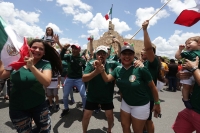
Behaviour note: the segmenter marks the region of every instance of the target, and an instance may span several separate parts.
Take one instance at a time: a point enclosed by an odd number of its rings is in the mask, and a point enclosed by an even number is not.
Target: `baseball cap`
[[[103,51],[107,53],[108,53],[107,47],[102,45],[100,47],[99,45],[96,49],[96,53],[102,50]]]
[[[71,48],[75,47],[80,50],[81,50],[81,49],[80,45],[76,44],[72,44],[71,47]]]
[[[135,52],[133,46],[130,45],[130,44],[126,44],[128,45],[124,45],[121,49],[121,53],[122,52],[125,50],[130,50],[134,52]]]

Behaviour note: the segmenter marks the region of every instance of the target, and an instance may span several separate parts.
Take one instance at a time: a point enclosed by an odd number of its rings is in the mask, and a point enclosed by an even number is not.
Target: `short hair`
[[[172,63],[175,63],[175,60],[174,59],[170,59],[171,64]]]
[[[191,37],[186,40],[185,44],[187,44],[188,41],[196,41],[198,43],[200,40],[200,36],[193,36],[195,37]]]

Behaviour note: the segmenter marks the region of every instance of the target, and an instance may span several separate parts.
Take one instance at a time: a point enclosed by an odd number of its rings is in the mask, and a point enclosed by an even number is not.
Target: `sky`
[[[115,26],[115,31],[125,38],[131,38],[141,27],[143,22],[147,20],[167,2],[167,0],[0,0],[0,16],[18,33],[23,36],[36,38],[37,37],[42,38],[45,34],[46,27],[52,27],[55,33],[59,35],[61,44],[69,43],[72,44],[79,44],[83,49],[87,48],[88,38],[92,34],[96,40],[105,32],[108,31],[108,26],[109,20],[106,21],[104,17],[113,4],[112,15],[112,22]],[[161,11],[150,20],[148,30],[151,41],[156,45],[156,54],[160,56],[165,56],[169,58],[174,58],[175,53],[177,50],[179,45],[184,43],[189,37],[200,35],[200,22],[190,27],[181,26],[174,23],[179,14],[185,9],[195,7],[196,5],[194,0],[171,0]],[[142,30],[133,38],[139,40],[143,40],[143,33]]]

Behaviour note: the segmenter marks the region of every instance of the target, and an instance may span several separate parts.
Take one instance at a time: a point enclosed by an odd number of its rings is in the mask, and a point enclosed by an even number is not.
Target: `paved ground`
[[[181,93],[180,91],[174,92],[169,92],[164,90],[160,92],[159,93],[160,98],[162,101],[161,105],[162,113],[162,118],[154,119],[153,120],[155,124],[155,133],[173,133],[173,131],[171,127],[176,117],[178,112],[184,108],[183,102],[181,100]],[[55,133],[81,133],[82,131],[81,121],[82,117],[82,110],[79,106],[81,101],[79,93],[74,93],[75,101],[77,102],[73,105],[70,105],[70,112],[68,115],[61,119],[59,118],[61,111],[52,114],[52,132]],[[4,101],[2,95],[0,98],[0,133],[13,133],[17,132],[13,129],[12,124],[9,118],[8,111],[8,101]],[[94,114],[91,118],[88,130],[88,133],[106,133],[107,122],[105,120],[106,118],[103,111],[98,114]],[[114,103],[115,107],[114,112],[114,122],[113,133],[122,133],[122,130],[119,117],[120,104],[119,99],[119,95],[114,95]],[[59,90],[60,94],[59,95],[62,100],[62,91],[61,89]],[[59,104],[61,105],[61,109],[63,109],[63,104]]]

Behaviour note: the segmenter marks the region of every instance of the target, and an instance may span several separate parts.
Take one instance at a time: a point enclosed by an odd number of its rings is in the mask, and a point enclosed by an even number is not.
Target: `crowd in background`
[[[135,57],[135,50],[133,46],[129,44],[120,44],[118,39],[113,37],[111,46],[99,45],[95,50],[93,47],[93,39],[90,39],[89,49],[85,50],[81,53],[81,46],[77,44],[61,44],[59,40],[59,36],[54,33],[52,27],[47,27],[45,36],[40,39],[33,39],[29,45],[30,48],[29,52],[30,56],[25,58],[26,65],[17,70],[13,70],[9,71],[4,69],[2,62],[0,62],[0,75],[1,81],[0,86],[5,100],[10,100],[9,110],[10,118],[13,124],[18,132],[37,132],[46,133],[51,131],[51,120],[50,116],[51,112],[60,110],[59,102],[58,89],[62,88],[64,108],[60,116],[61,119],[70,112],[69,103],[74,104],[75,100],[73,96],[73,91],[79,92],[82,99],[82,116],[83,114],[82,125],[83,133],[87,132],[88,125],[93,111],[97,113],[101,110],[105,110],[108,126],[107,132],[111,133],[114,124],[113,111],[114,105],[112,101],[115,83],[119,89],[119,93],[121,97],[121,105],[120,112],[122,129],[124,133],[131,133],[130,127],[132,126],[134,132],[139,133],[146,132],[153,133],[155,129],[151,116],[157,117],[161,117],[161,113],[160,102],[158,92],[156,85],[160,82],[168,86],[167,91],[182,91],[184,104],[186,108],[178,114],[177,118],[172,128],[177,133],[189,133],[195,131],[200,132],[200,109],[199,80],[199,66],[198,61],[199,53],[200,37],[189,38],[186,42],[186,46],[180,46],[175,57],[179,60],[171,59],[168,61],[162,57],[156,55],[156,48],[153,47],[147,30],[148,24],[148,20],[142,24],[144,37],[144,48],[141,52],[141,57]],[[117,51],[110,53],[113,45],[117,45]],[[32,123],[36,123],[36,128],[32,129]],[[191,118],[184,118],[191,115],[194,116]],[[183,52],[185,47],[187,51]],[[182,72],[184,68],[186,71]],[[185,58],[185,60],[180,59]]]

